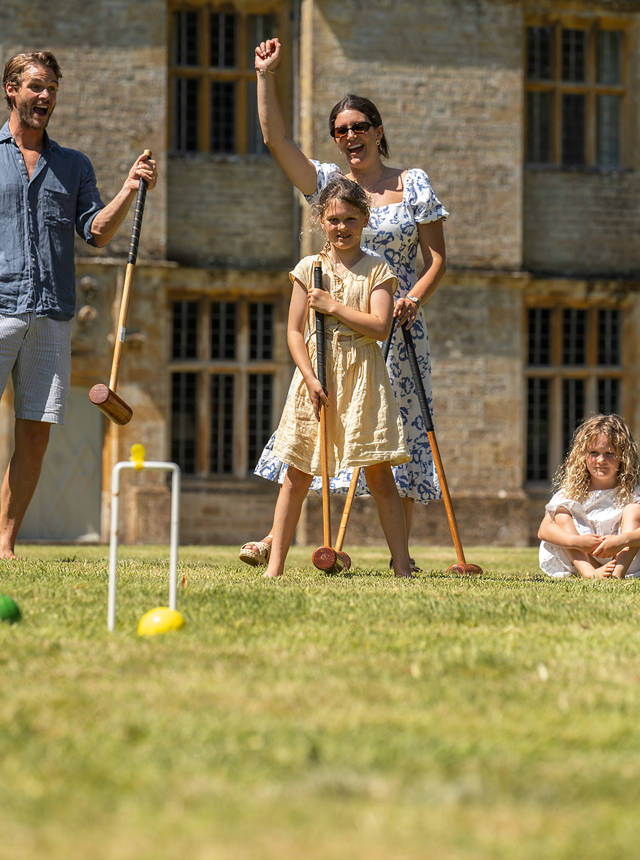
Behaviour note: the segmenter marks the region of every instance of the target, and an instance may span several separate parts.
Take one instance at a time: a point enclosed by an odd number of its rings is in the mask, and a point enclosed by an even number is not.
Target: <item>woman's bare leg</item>
[[[401,500],[405,518],[407,536],[407,540],[409,540],[412,524],[414,508],[414,500],[410,498],[404,497]]]

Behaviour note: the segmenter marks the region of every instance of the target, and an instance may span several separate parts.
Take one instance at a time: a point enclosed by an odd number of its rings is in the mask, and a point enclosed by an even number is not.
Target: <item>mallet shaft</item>
[[[412,336],[408,328],[402,327],[405,344],[419,403],[432,452],[441,488],[448,521],[457,557],[459,563],[466,564],[462,545],[459,534],[454,510],[446,478],[435,435],[434,427],[423,383],[418,364]]]
[[[320,410],[320,443],[322,486],[323,534],[324,546],[331,546],[330,503],[330,495],[328,467],[328,446],[325,405],[321,403]],[[325,326],[325,315],[315,310],[317,372],[318,378],[325,394],[327,393],[326,382]],[[317,289],[322,289],[322,269],[320,261],[316,261],[313,266],[313,286]]]
[[[131,288],[133,280],[140,236],[143,215],[146,197],[147,185],[146,181],[141,179],[139,183],[136,199],[125,277],[115,340],[109,387],[111,391],[116,392],[122,348],[126,335],[126,321],[129,309]],[[151,150],[145,150],[145,155],[150,158]]]

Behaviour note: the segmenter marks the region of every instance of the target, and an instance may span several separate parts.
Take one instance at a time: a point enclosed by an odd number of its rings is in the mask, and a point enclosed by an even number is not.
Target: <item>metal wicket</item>
[[[125,469],[152,469],[172,472],[171,494],[170,541],[169,598],[169,608],[175,610],[177,602],[177,572],[180,498],[180,468],[175,462],[147,461],[140,458],[133,461],[120,461],[114,467],[112,473],[109,579],[108,598],[108,630],[113,631],[115,627],[116,600],[117,559],[119,532],[118,527],[119,509],[120,472]]]

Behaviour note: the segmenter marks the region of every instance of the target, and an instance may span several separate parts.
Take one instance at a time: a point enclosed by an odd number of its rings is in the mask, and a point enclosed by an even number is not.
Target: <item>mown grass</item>
[[[451,549],[416,548],[425,571],[416,582],[397,581],[388,573],[382,548],[352,548],[353,572],[325,577],[310,567],[310,548],[293,548],[286,578],[274,584],[235,560],[236,548],[180,548],[179,607],[187,622],[182,632],[146,639],[136,636],[137,621],[148,608],[168,602],[167,548],[120,548],[117,631],[106,630],[107,547],[21,547],[21,560],[0,567],[0,590],[17,600],[25,616],[18,625],[0,624],[1,717],[0,857],[5,858],[272,858],[630,858],[638,855],[640,633],[638,628],[639,582],[550,581],[537,571],[536,549],[468,548],[467,558],[484,566],[482,579],[462,579],[443,572],[453,560]]]

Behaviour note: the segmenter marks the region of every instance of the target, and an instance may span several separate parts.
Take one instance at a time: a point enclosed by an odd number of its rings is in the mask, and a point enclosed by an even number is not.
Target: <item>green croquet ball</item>
[[[182,615],[177,610],[173,610],[167,607],[158,607],[149,611],[143,615],[139,622],[138,629],[138,635],[145,636],[152,636],[161,633],[177,630],[184,626],[185,621]]]
[[[21,613],[19,608],[15,601],[10,597],[0,593],[0,620],[10,623],[15,623],[21,619]]]

